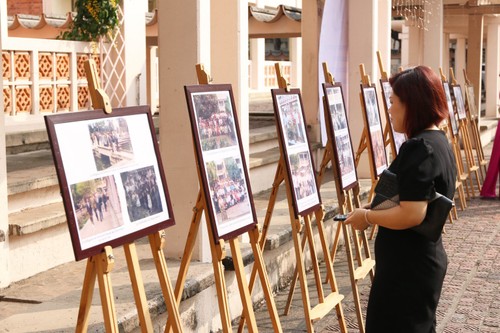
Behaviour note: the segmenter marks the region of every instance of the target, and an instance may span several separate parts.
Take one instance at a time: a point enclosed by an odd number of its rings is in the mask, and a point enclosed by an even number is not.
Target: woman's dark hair
[[[431,68],[423,66],[419,66],[402,71],[396,74],[389,79],[394,94],[397,95],[406,108],[406,113],[404,122],[405,134],[410,138],[427,128],[433,125],[439,126],[443,119],[448,118],[448,109],[447,102],[442,82],[438,76]]]

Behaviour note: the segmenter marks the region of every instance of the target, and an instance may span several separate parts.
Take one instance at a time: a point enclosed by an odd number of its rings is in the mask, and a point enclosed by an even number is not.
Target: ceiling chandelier
[[[429,16],[432,14],[431,5],[432,0],[393,0],[392,3],[393,15],[397,18],[404,18],[409,26],[414,26],[423,30],[427,30],[427,26],[430,22]]]

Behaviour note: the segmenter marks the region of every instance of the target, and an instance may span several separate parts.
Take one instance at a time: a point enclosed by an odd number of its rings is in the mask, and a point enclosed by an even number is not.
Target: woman
[[[441,236],[437,242],[432,242],[409,228],[419,225],[425,217],[428,201],[436,191],[451,199],[455,195],[456,167],[454,156],[445,133],[437,127],[448,115],[446,100],[442,84],[438,76],[428,67],[419,66],[399,73],[390,79],[392,90],[390,114],[395,131],[405,133],[409,139],[401,147],[398,155],[388,168],[397,175],[400,204],[387,210],[356,209],[350,213],[345,223],[350,224],[357,230],[363,230],[372,224],[377,224],[379,228],[375,244],[376,271],[369,297],[366,322],[366,332],[371,333],[424,333],[435,332],[436,326],[435,315],[447,266],[447,258],[443,246]]]

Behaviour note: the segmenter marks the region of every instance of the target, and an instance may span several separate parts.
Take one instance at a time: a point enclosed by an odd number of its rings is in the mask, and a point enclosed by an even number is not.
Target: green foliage
[[[113,33],[119,24],[117,12],[118,9],[117,0],[76,0],[75,4],[76,16],[69,31],[62,32],[59,38],[67,40],[86,41],[98,41],[99,38]]]

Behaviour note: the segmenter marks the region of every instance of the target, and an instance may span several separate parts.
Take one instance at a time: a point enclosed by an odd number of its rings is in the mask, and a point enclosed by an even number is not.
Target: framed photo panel
[[[387,158],[385,149],[385,145],[382,127],[379,110],[376,90],[374,85],[368,86],[361,85],[362,94],[363,98],[365,123],[367,127],[368,135],[373,159],[372,163],[378,177],[388,166]]]
[[[319,208],[321,200],[316,181],[312,156],[310,150],[309,142],[306,130],[306,126],[301,97],[299,89],[292,89],[288,92],[283,89],[272,89],[271,91],[274,105],[274,109],[277,121],[277,127],[281,146],[284,154],[287,174],[290,183],[293,187],[292,195],[294,212],[296,216],[301,215],[308,214]]]
[[[386,119],[390,122],[391,132],[392,138],[396,149],[396,153],[398,153],[401,146],[407,139],[405,134],[401,133],[395,131],[393,127],[391,117],[389,111],[392,105],[390,98],[392,94],[392,88],[388,80],[382,78],[380,81],[384,98],[383,97],[383,102],[386,114]]]
[[[185,90],[190,118],[196,155],[202,183],[201,186],[207,199],[207,210],[215,240],[224,239],[232,239],[256,226],[257,221],[247,169],[242,147],[240,134],[231,84],[218,84],[216,85],[205,85],[185,86]]]
[[[458,126],[457,121],[455,117],[455,114],[453,105],[451,97],[450,88],[448,82],[443,82],[443,87],[444,89],[447,102],[449,114],[449,122],[451,123],[452,135],[454,136],[458,135]]]
[[[467,117],[466,113],[465,104],[463,98],[461,87],[460,85],[451,85],[451,86],[453,90],[453,96],[454,96],[458,119],[461,120],[465,119]]]
[[[51,115],[44,117],[51,146],[60,186],[70,234],[76,261],[101,253],[105,245],[117,247],[175,224],[151,114],[147,105],[127,108],[117,108],[110,114],[98,111],[91,111]]]
[[[465,88],[465,97],[467,105],[468,116],[472,119],[476,119],[478,115],[476,106],[475,102],[474,87],[471,85],[466,85]]]
[[[353,187],[358,181],[353,149],[352,142],[348,125],[348,120],[343,95],[342,87],[340,83],[336,83],[333,85],[329,83],[323,83],[323,89],[327,107],[325,116],[327,127],[328,134],[334,146],[335,161],[337,164],[337,170],[339,170],[340,185],[343,190],[347,190]]]

